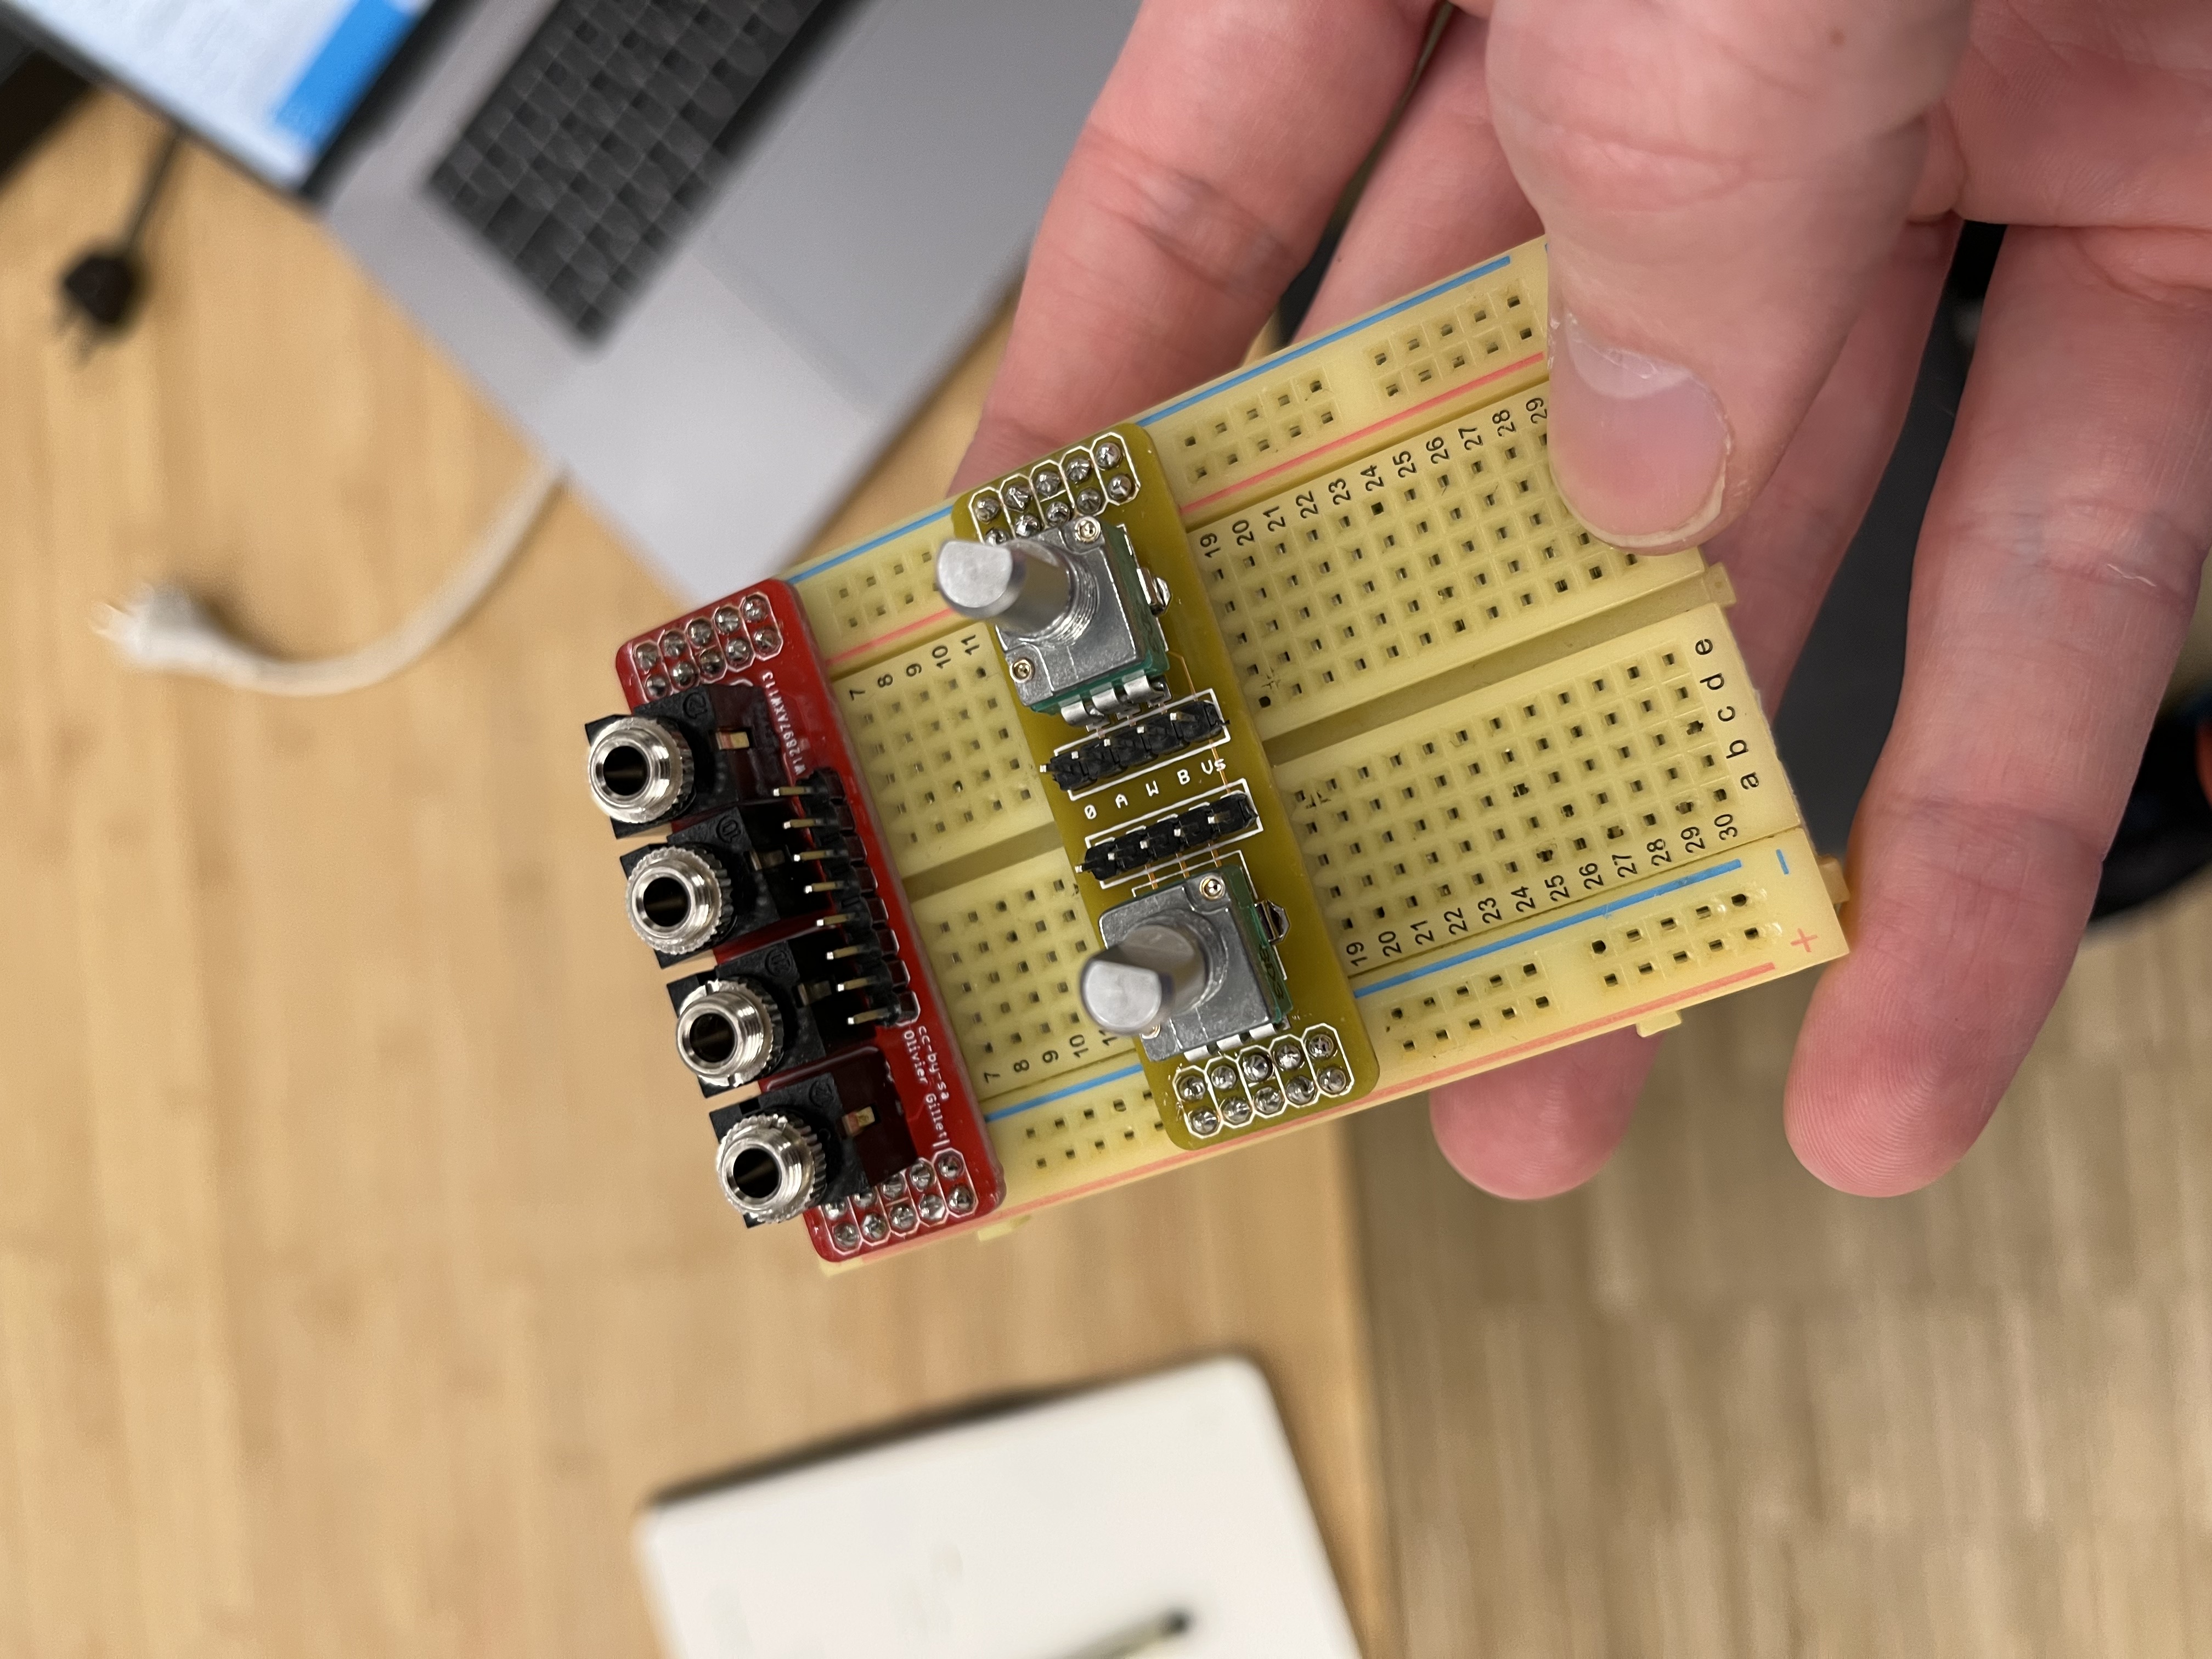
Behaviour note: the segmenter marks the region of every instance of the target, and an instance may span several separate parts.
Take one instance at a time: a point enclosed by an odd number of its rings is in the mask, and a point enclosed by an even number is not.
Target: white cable
[[[129,665],[143,671],[196,676],[241,690],[288,696],[328,696],[362,689],[387,679],[417,661],[457,626],[486,595],[526,543],[562,482],[560,469],[541,459],[507,501],[465,560],[421,607],[386,635],[342,655],[315,660],[286,660],[266,655],[232,636],[186,590],[167,583],[145,589],[124,608],[103,607],[93,626]]]

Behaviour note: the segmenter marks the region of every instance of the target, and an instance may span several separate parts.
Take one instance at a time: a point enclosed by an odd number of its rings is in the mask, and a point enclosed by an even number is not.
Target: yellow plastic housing
[[[1374,1053],[1375,1086],[1347,1105],[1309,1111],[1257,1133],[1449,1082],[1612,1029],[1663,1030],[1688,1006],[1844,954],[1837,872],[1816,859],[1725,617],[1727,578],[1694,551],[1645,558],[1596,542],[1559,501],[1545,457],[1545,262],[1534,243],[1152,410],[1121,430],[1149,438],[1189,557],[1171,561],[1171,637],[1217,640],[1242,708],[1223,704],[1273,785],[1329,961],[1298,956],[1292,996],[1344,988]],[[951,502],[792,574],[830,668],[1009,1182],[1002,1218],[1223,1149],[1180,1147],[1160,1120],[1136,1046],[1091,1026],[1073,993],[1082,958],[1097,945],[1063,798],[1039,766],[1051,726],[1020,708],[989,630],[949,611],[933,587],[934,550],[957,531]],[[1166,503],[1140,497],[1157,548]]]

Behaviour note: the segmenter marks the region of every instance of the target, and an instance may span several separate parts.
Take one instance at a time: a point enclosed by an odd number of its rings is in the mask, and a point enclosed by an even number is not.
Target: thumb
[[[1551,459],[1560,490],[1592,532],[1620,546],[1662,550],[1697,540],[1737,514],[1762,486],[1826,377],[1909,211],[1927,156],[1927,115],[1941,100],[1966,43],[1969,0],[1496,0],[1488,71],[1498,134],[1517,178],[1547,227],[1551,275]]]

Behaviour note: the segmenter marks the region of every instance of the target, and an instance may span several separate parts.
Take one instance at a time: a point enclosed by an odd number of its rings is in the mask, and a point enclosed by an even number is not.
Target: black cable
[[[118,240],[85,251],[63,274],[58,283],[64,307],[62,326],[79,328],[84,354],[126,329],[143,296],[145,274],[139,246],[170,173],[183,136],[179,126],[171,124],[145,173],[134,207]]]

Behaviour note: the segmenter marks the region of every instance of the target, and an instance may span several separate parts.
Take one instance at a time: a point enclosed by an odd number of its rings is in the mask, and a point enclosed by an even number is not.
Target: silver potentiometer
[[[1168,650],[1157,616],[1168,601],[1165,587],[1139,566],[1124,529],[1088,516],[1003,541],[949,540],[937,552],[935,580],[939,593],[955,611],[994,626],[1019,700],[1032,710],[1057,713],[1079,726],[1109,719],[1165,696]]]
[[[1106,910],[1098,923],[1105,949],[1085,961],[1079,978],[1079,996],[1088,1016],[1104,1030],[1139,1037],[1148,1057],[1158,1060],[1273,1029],[1288,1017],[1291,1000],[1263,907],[1256,901],[1241,866],[1225,864]]]

